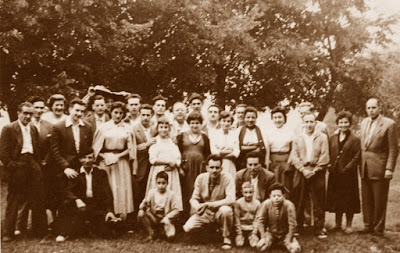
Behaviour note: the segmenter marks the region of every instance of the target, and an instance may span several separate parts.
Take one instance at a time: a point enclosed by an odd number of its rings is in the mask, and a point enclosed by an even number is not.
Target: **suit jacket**
[[[4,165],[8,172],[10,172],[14,169],[18,162],[18,159],[21,153],[23,142],[23,138],[21,129],[17,120],[13,122],[6,125],[2,130],[0,141],[0,159]],[[30,124],[30,132],[32,140],[33,151],[35,160],[38,162],[40,161],[39,135],[37,130],[34,126]]]
[[[271,172],[263,168],[262,168],[259,173],[258,178],[258,190],[260,197],[259,201],[262,202],[268,198],[269,194],[269,189],[272,184],[275,183],[275,177],[274,173]],[[242,197],[242,195],[241,188],[243,183],[247,181],[251,182],[251,175],[250,170],[246,168],[239,171],[236,175],[236,194],[238,198]]]
[[[52,155],[55,162],[55,166],[57,170],[56,174],[61,175],[66,168],[71,168],[76,170],[80,168],[81,164],[79,160],[79,155],[76,149],[72,130],[72,126],[66,127],[66,121],[64,120],[53,126],[52,131],[51,141],[51,145]],[[87,150],[92,148],[92,143],[93,135],[90,124],[84,121],[84,126],[79,126],[80,132],[80,145],[79,152],[82,153],[87,152]]]
[[[339,134],[338,133],[331,136],[329,140],[330,161],[329,170],[331,172],[346,174],[353,174],[353,173],[357,174],[357,168],[359,164],[360,160],[360,154],[361,150],[360,139],[351,132],[349,132],[347,138],[341,151],[339,151],[339,141],[338,143]]]
[[[219,182],[215,187],[210,195],[209,188],[209,173],[205,172],[200,174],[195,181],[193,193],[190,202],[192,209],[197,211],[200,207],[200,203],[209,202],[218,202],[218,206],[227,205],[233,205],[235,201],[235,186],[234,179],[229,175],[221,174]]]
[[[52,127],[53,126],[50,122],[43,120],[40,121],[39,138],[40,156],[43,162],[46,163],[49,161],[50,155],[50,142]]]
[[[361,124],[361,160],[360,173],[362,178],[377,179],[383,179],[385,174],[386,169],[394,171],[398,154],[398,150],[397,129],[394,121],[381,115],[377,119],[376,126],[369,142],[367,143],[368,136],[367,130],[370,118],[364,119]]]
[[[145,134],[142,124],[141,123],[134,126],[133,129],[135,135],[137,148],[137,159],[133,162],[137,163],[137,167],[136,178],[137,181],[143,180],[147,174],[150,168],[149,158],[149,154],[148,151],[149,147],[146,147],[146,142],[148,141]],[[155,136],[156,132],[151,128],[150,130],[151,134],[151,136]]]
[[[97,129],[97,125],[95,117],[95,113],[92,111],[90,111],[85,115],[84,120],[86,120],[91,126],[92,132],[94,135]],[[110,119],[109,115],[107,113],[103,113],[105,114],[105,122],[109,121]]]
[[[108,177],[106,171],[98,169],[97,167],[93,167],[92,176],[92,186],[93,198],[97,205],[100,210],[99,211],[113,212],[113,197],[111,189],[109,184]],[[87,186],[85,173],[80,173],[77,178],[71,179],[67,179],[67,186],[63,190],[63,195],[64,203],[68,203],[75,202],[76,199],[81,199],[85,204],[87,199],[86,194],[86,186]]]

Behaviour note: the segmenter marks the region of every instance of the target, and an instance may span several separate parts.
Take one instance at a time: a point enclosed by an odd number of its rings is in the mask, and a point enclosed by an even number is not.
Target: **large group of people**
[[[0,140],[0,156],[8,182],[8,192],[2,242],[8,242],[27,232],[28,215],[31,210],[31,230],[34,235],[43,236],[52,231],[58,243],[87,231],[105,236],[116,229],[128,232],[140,228],[146,230],[149,242],[161,233],[170,241],[180,230],[189,233],[210,224],[216,224],[223,237],[222,249],[230,249],[234,243],[238,248],[246,244],[265,251],[273,244],[281,244],[291,252],[299,252],[301,248],[296,237],[306,232],[305,227],[311,227],[318,238],[326,238],[325,211],[336,213],[335,229],[351,234],[353,216],[361,211],[358,174],[361,178],[362,208],[366,233],[384,234],[389,185],[396,163],[398,152],[396,127],[394,121],[380,114],[380,101],[373,97],[366,102],[367,118],[362,121],[360,138],[350,130],[353,118],[349,112],[343,111],[337,114],[337,131],[329,135],[326,124],[317,120],[311,103],[303,102],[298,107],[303,123],[294,129],[286,126],[287,116],[285,108],[279,106],[271,110],[272,128],[257,124],[258,112],[256,108],[242,104],[237,105],[233,112],[225,111],[215,104],[203,109],[203,96],[193,93],[187,101],[174,103],[170,113],[167,109],[167,98],[157,95],[150,104],[143,103],[140,94],[130,94],[122,101],[113,101],[101,95],[94,95],[85,102],[78,98],[69,101],[68,115],[66,111],[67,102],[63,95],[57,94],[46,100],[36,97],[19,105],[17,120],[3,127]],[[345,213],[346,226],[342,229],[342,218]]]

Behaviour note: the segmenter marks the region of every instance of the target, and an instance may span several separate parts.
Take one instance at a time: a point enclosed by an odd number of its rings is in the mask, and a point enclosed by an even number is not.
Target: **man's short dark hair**
[[[100,95],[96,95],[93,100],[93,101],[100,100],[104,100],[105,102],[105,100],[104,96]]]
[[[167,183],[169,179],[169,178],[167,173],[165,171],[161,171],[157,173],[156,176],[156,180],[160,178],[163,179],[165,179]]]
[[[258,158],[260,162],[261,160],[261,156],[259,152],[250,152],[246,154],[246,162],[248,158]]]
[[[217,154],[210,154],[206,159],[206,164],[207,166],[210,160],[216,161],[220,161],[222,167],[222,157]]]
[[[125,102],[128,103],[129,99],[138,98],[141,103],[142,98],[139,94],[133,93],[135,94],[130,94],[125,98]]]
[[[151,110],[151,114],[155,114],[154,113],[152,106],[148,104],[142,104],[140,107],[139,112],[142,110]]]
[[[73,108],[75,104],[77,104],[82,106],[86,106],[86,104],[79,98],[74,98],[70,103],[69,107],[72,108]]]
[[[21,112],[22,112],[22,108],[25,107],[33,107],[32,103],[25,101],[26,102],[22,102],[22,103],[18,105],[18,110],[16,111]]]
[[[93,154],[94,152],[94,151],[91,147],[87,147],[89,148],[86,148],[81,151],[80,150],[79,157],[80,158],[82,158],[86,156],[86,155]]]
[[[29,100],[30,103],[33,104],[37,102],[43,102],[45,105],[45,99],[41,97],[37,96],[33,96],[35,97],[31,97]]]
[[[280,183],[275,183],[271,185],[269,189],[269,193],[270,195],[272,191],[277,190],[281,190],[282,194],[285,194],[287,191],[285,187]]]
[[[203,96],[197,93],[192,93],[189,97],[188,101],[189,101],[190,104],[193,100],[198,99],[199,99],[202,103],[204,99]]]
[[[162,100],[166,102],[167,104],[168,99],[165,97],[161,95],[158,95],[154,97],[152,101],[153,101],[153,104],[156,104],[154,103],[160,100]]]

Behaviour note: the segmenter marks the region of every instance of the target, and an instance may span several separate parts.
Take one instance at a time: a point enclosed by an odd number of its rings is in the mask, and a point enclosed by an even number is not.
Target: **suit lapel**
[[[367,144],[367,146],[370,146],[373,141],[378,134],[382,129],[383,123],[381,119],[383,118],[380,115],[379,118],[377,120],[375,128],[372,134],[370,139]]]
[[[266,185],[266,184],[265,180],[266,182],[265,174],[262,172],[264,171],[260,171],[258,175],[258,192],[260,196],[260,199],[264,199],[265,192],[266,191],[262,190],[265,185]],[[260,169],[263,170],[263,169],[264,168]]]
[[[68,126],[70,127],[66,127],[66,134],[67,140],[71,140],[69,141],[73,143],[70,143],[74,149],[77,154],[76,146],[75,145],[75,141],[72,129],[72,126]]]
[[[19,125],[18,121],[16,121],[14,127],[16,134],[16,136],[18,144],[18,149],[20,153],[22,148],[23,142],[23,138],[21,129]]]

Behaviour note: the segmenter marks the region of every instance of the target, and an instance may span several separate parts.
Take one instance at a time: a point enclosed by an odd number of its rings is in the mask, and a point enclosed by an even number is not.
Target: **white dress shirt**
[[[306,146],[307,156],[307,161],[310,162],[312,158],[313,146],[314,137],[315,137],[314,133],[310,135],[308,135],[305,133],[303,133],[304,138]]]
[[[81,166],[80,173],[85,173],[86,183],[86,196],[87,198],[91,198],[93,197],[92,182],[92,176],[93,168],[91,169],[89,173],[87,173],[83,166],[82,168]]]
[[[32,139],[30,131],[30,124],[27,124],[25,127],[18,119],[18,123],[21,129],[23,139],[23,143],[21,151],[21,154],[28,153],[29,153],[33,154],[33,150]]]
[[[258,174],[254,179],[251,175],[251,184],[253,185],[254,191],[254,198],[256,199],[260,199],[260,197],[258,187]]]

